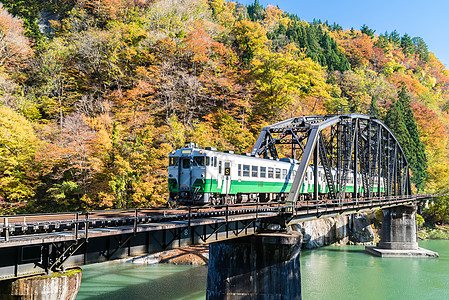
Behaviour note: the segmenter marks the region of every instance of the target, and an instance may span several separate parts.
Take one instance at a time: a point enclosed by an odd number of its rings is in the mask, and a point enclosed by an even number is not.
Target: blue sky
[[[364,24],[375,30],[375,34],[383,33],[386,31],[391,32],[396,29],[401,36],[406,33],[413,37],[417,36],[422,37],[427,44],[430,51],[434,53],[447,68],[449,68],[449,1],[445,0],[427,0],[423,1],[411,0],[387,0],[368,1],[342,0],[338,1],[332,0],[307,0],[309,1],[297,0],[290,1],[282,0],[259,0],[259,3],[264,6],[268,4],[277,5],[283,10],[290,13],[296,14],[303,20],[310,22],[314,19],[328,20],[331,25],[334,22],[340,25],[345,29],[353,28],[358,30]],[[254,0],[241,0],[237,2],[247,5],[254,3]]]

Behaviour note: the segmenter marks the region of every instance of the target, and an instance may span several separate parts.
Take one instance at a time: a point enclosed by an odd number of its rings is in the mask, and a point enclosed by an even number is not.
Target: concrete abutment
[[[80,268],[75,268],[59,273],[54,273],[50,275],[40,275],[13,279],[0,281],[0,300],[39,300],[74,300],[81,285],[81,281],[82,273]]]
[[[266,233],[213,243],[209,245],[210,256],[208,274],[206,299],[212,300],[225,299],[268,299],[272,300],[283,299],[301,299],[300,254],[302,236],[298,234]]]

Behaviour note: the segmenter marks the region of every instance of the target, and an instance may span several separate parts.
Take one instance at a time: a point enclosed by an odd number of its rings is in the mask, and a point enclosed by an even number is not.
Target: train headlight
[[[205,177],[205,173],[202,173],[201,176],[203,179]]]

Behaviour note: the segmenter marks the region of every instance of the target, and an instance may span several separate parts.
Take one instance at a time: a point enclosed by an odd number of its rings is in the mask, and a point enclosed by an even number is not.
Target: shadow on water
[[[191,267],[183,271],[179,271],[175,273],[167,272],[166,277],[164,274],[164,269],[154,268],[154,272],[150,272],[148,268],[144,274],[122,274],[119,278],[111,279],[106,283],[99,278],[97,283],[92,282],[91,278],[88,286],[82,286],[76,299],[89,300],[100,300],[105,299],[110,300],[121,299],[156,299],[161,300],[184,299],[204,299],[207,280],[207,267],[203,266]],[[150,277],[143,282],[145,274]],[[133,285],[133,280],[140,282]],[[139,271],[136,267],[135,272]],[[155,266],[149,266],[150,269]],[[88,274],[86,279],[90,277]],[[128,284],[124,283],[128,280]],[[162,275],[157,277],[157,274]]]

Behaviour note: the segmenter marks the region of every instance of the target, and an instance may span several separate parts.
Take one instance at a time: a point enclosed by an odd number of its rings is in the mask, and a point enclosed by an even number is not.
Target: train
[[[260,158],[246,153],[239,155],[231,151],[219,152],[214,148],[210,147],[200,148],[195,143],[188,143],[184,148],[172,151],[169,155],[168,177],[169,199],[170,203],[193,205],[217,205],[254,202],[285,201],[288,196],[300,162],[290,158],[275,159],[271,158]],[[311,199],[314,191],[314,166],[309,164],[300,191],[300,199]],[[318,193],[320,199],[326,199],[329,192],[323,166],[318,166]],[[354,172],[349,172],[346,177],[345,193],[354,193]],[[358,193],[363,194],[363,186],[361,180],[361,176],[357,176],[358,184]],[[378,177],[375,175],[373,192],[378,193]],[[334,183],[338,172],[331,168]],[[382,194],[384,191],[384,182],[381,178],[380,188]]]

